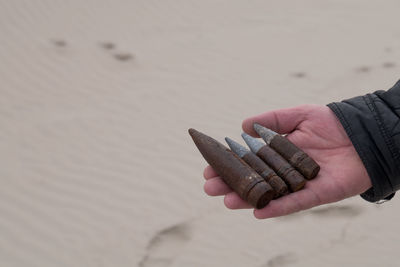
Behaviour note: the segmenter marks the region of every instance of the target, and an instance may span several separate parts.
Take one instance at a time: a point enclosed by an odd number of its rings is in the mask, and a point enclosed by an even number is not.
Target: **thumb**
[[[285,134],[290,133],[295,130],[300,123],[307,119],[307,115],[311,112],[314,107],[313,105],[301,105],[303,106],[292,107],[294,108],[281,109],[270,111],[245,119],[242,124],[242,127],[245,132],[253,136],[258,136],[256,132],[254,131],[253,126],[254,123],[257,123],[270,129],[281,134]]]

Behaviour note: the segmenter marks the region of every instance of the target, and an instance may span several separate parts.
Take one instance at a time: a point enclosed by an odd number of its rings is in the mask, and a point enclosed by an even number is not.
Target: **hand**
[[[307,182],[304,189],[272,201],[264,208],[259,210],[254,209],[254,217],[261,219],[282,216],[324,204],[338,201],[364,192],[371,187],[371,182],[364,166],[342,126],[332,111],[327,106],[311,105],[304,105],[296,107],[267,112],[244,120],[242,127],[245,132],[253,136],[258,136],[251,126],[256,122],[281,134],[287,134],[287,138],[314,159],[321,167],[320,171],[316,178]],[[252,208],[224,183],[209,165],[204,171],[204,176],[206,180],[204,187],[205,192],[211,196],[225,195],[224,202],[227,208],[233,209]]]

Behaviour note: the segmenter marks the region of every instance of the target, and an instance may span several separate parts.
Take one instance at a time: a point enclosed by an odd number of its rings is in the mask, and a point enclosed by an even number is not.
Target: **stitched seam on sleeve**
[[[374,104],[373,103],[372,96],[371,98],[370,94],[366,94],[368,95],[364,95],[363,98],[374,118],[374,119],[378,126],[380,133],[383,137],[387,146],[389,145],[387,144],[384,130],[380,128],[382,127],[380,126],[381,122],[380,119],[377,115],[376,108]],[[392,190],[393,192],[393,185],[390,179],[387,179],[388,183],[389,183]],[[389,150],[390,152],[390,149]]]
[[[382,123],[382,119],[380,115],[377,111],[378,110],[372,97],[370,94],[367,94],[368,99],[367,104],[372,113],[381,133],[390,152],[390,153],[394,159],[398,159],[399,155],[395,149],[395,146],[390,137],[390,135],[384,124]]]
[[[374,173],[371,170],[366,157],[364,151],[356,139],[357,138],[353,138],[353,132],[351,128],[344,115],[336,103],[332,103],[332,107],[334,107],[334,112],[338,117],[346,132],[353,145],[355,148],[369,175],[369,179],[370,179],[372,184],[372,188],[368,190],[362,194],[361,195],[367,200],[372,202],[376,201],[377,195],[376,197],[375,190],[375,183],[370,175],[370,174]],[[382,195],[377,197],[382,198]],[[371,189],[373,190],[370,194]]]
[[[346,132],[351,140],[357,151],[364,164],[366,168],[369,168],[366,163],[367,163],[367,159],[366,159],[364,151],[358,142],[354,137],[353,139],[353,132],[350,126],[342,112],[336,105],[334,102],[335,106],[335,108],[338,114],[340,114],[341,120],[344,124]]]
[[[382,119],[379,113],[377,112],[377,108],[375,103],[372,98],[371,94],[367,94],[368,101],[366,101],[367,105],[370,109],[374,117],[375,121],[376,121],[381,134],[382,135],[390,153],[394,160],[394,164],[398,160],[400,156],[396,149],[396,147],[386,127],[382,122]],[[398,165],[394,165],[395,168],[397,173],[399,173]]]
[[[395,124],[390,131],[390,134],[393,139],[393,135],[394,136],[400,133],[400,132],[393,134],[393,133],[396,128],[400,123],[400,118]]]

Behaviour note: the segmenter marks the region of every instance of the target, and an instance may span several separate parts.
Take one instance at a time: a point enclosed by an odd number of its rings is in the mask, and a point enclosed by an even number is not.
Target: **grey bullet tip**
[[[227,137],[226,136],[225,140],[228,145],[232,151],[236,154],[241,158],[247,154],[251,151],[249,150],[243,146],[231,139]]]
[[[253,153],[257,153],[265,144],[260,141],[257,139],[245,133],[242,133],[242,137]]]
[[[276,134],[277,136],[277,133],[267,128],[260,125],[261,124],[254,123],[253,126],[254,129],[263,140],[268,144],[270,144],[271,141]]]

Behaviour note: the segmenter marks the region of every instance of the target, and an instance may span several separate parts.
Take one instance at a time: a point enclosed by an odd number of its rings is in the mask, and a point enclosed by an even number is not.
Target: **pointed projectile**
[[[260,209],[267,205],[272,198],[274,197],[275,193],[271,186],[245,162],[230,150],[219,142],[212,138],[194,129],[189,129],[189,133],[197,147],[205,159],[229,187],[237,193],[242,199],[246,201],[254,207]]]
[[[261,148],[265,146],[266,145],[257,139],[245,133],[240,134],[250,149],[253,153],[257,154],[257,153]]]
[[[246,148],[233,140],[227,137],[225,139],[232,151],[245,161],[250,166],[262,177],[272,186],[276,193],[275,198],[288,194],[288,189],[285,183],[266,163],[255,154],[251,151]]]
[[[247,134],[243,133],[242,136],[249,148],[275,171],[279,177],[283,179],[293,192],[297,191],[303,188],[306,182],[303,176],[297,171],[279,154],[269,146],[261,142],[255,138]]]
[[[225,137],[225,140],[228,145],[232,151],[236,154],[241,158],[248,153],[251,152],[251,151],[233,140],[227,137]]]
[[[270,144],[271,140],[277,135],[277,133],[267,128],[260,125],[261,124],[254,123],[253,126],[254,129],[261,138],[268,144]]]
[[[254,130],[258,133],[263,140],[283,157],[303,175],[306,179],[312,179],[319,173],[320,167],[310,156],[291,142],[285,137],[267,128],[255,123],[253,126]]]

